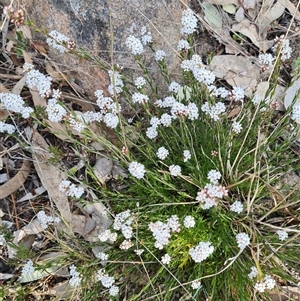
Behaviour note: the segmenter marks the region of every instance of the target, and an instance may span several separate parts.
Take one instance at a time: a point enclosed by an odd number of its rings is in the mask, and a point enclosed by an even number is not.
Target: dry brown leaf
[[[51,157],[48,145],[42,136],[34,129],[32,137],[31,146],[33,150],[33,162],[37,173],[43,185],[47,191],[50,198],[55,204],[57,208],[60,213],[62,220],[63,220],[69,223],[72,221],[72,217],[68,200],[68,197],[63,193],[58,190],[58,186],[64,179],[63,173],[59,170],[59,166],[46,163]]]
[[[64,80],[64,77],[63,77],[61,72],[56,71],[56,70],[51,63],[47,62],[45,64],[46,72],[50,75],[54,82],[60,82]]]
[[[32,64],[32,60],[30,55],[24,50],[22,50],[22,52],[25,63]]]
[[[84,237],[85,236],[91,232],[95,227],[95,223],[88,215],[84,216],[82,215],[78,215],[72,214],[72,220],[71,227],[74,232],[79,234]]]
[[[233,118],[237,116],[238,116],[239,112],[240,114],[241,108],[242,107],[238,106],[234,108],[228,113],[227,117],[229,118]]]
[[[110,179],[112,174],[113,162],[111,159],[107,158],[101,158],[97,160],[95,165],[94,168],[94,173],[97,178],[102,185],[106,185],[104,184]]]
[[[22,32],[24,37],[29,40],[31,41],[32,39],[31,31],[29,26],[25,25],[21,25],[17,27],[16,31],[18,32]]]
[[[296,80],[292,83],[292,84],[287,90],[285,94],[284,102],[285,108],[288,108],[295,100],[295,103],[299,104],[300,102],[300,94],[299,96],[300,90],[300,79]]]
[[[256,20],[256,23],[259,29],[259,34],[262,39],[265,39],[267,34],[267,30],[269,29],[271,23],[273,22],[282,16],[285,10],[285,6],[283,1],[277,1],[272,7],[273,1],[263,1],[262,7],[258,16]]]
[[[244,8],[249,9],[254,9],[257,5],[258,3],[257,2],[259,1],[255,0],[243,0],[243,4]]]
[[[260,68],[256,65],[251,62],[248,58],[240,56],[228,55],[220,55],[218,56],[214,56],[209,66],[210,70],[212,70],[216,76],[216,77],[224,79],[232,86],[237,86],[241,87],[245,89],[245,95],[251,96],[256,87],[258,80],[260,76]]]
[[[14,86],[11,91],[12,93],[16,95],[20,95],[22,90],[23,90],[26,80],[26,75],[24,75]]]
[[[6,197],[10,195],[16,191],[20,188],[27,178],[29,174],[30,168],[30,162],[24,158],[23,161],[23,163],[20,170],[19,171],[14,177],[4,184],[2,185],[0,185],[0,199],[4,199]]]
[[[248,19],[243,19],[240,23],[234,24],[231,29],[235,32],[240,32],[251,40],[255,46],[257,46],[261,51],[265,53],[274,43],[274,41],[271,41],[265,40],[265,38],[259,35],[256,25]]]

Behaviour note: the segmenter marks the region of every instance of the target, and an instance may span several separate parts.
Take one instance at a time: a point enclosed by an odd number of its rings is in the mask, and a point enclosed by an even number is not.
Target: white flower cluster
[[[60,183],[59,187],[59,191],[63,192],[64,193],[68,196],[79,198],[81,197],[81,196],[84,192],[84,188],[81,186],[77,186],[69,181],[68,180],[64,180]]]
[[[82,116],[83,115],[76,114],[75,112],[70,116],[69,116],[68,120],[70,127],[74,129],[76,131],[80,133],[83,131],[86,126],[85,125],[84,120]]]
[[[182,34],[191,34],[196,31],[197,25],[197,19],[192,10],[190,9],[188,9],[183,11],[181,21],[182,26],[181,31]]]
[[[39,221],[43,229],[47,229],[48,228],[48,224],[54,223],[58,223],[60,222],[60,218],[56,217],[57,218],[53,218],[53,217],[48,215],[42,210],[37,213],[37,218]]]
[[[259,64],[261,65],[264,70],[266,70],[273,67],[273,63],[275,59],[273,55],[269,53],[264,53],[266,54],[259,54],[258,59]]]
[[[161,50],[157,50],[155,53],[155,60],[158,62],[163,61],[165,59],[166,55],[165,51]]]
[[[186,60],[182,61],[181,66],[181,68],[185,71],[192,71],[193,74],[195,78],[198,82],[203,83],[207,86],[208,86],[212,85],[215,80],[215,76],[213,72],[209,70],[206,69],[205,65],[204,65],[200,56],[196,54],[194,54],[191,59],[192,60]]]
[[[276,44],[272,47],[272,51],[276,53],[281,47],[281,52],[280,50],[281,56],[281,60],[283,61],[287,60],[291,58],[292,50],[290,46],[290,42],[289,39],[284,39],[284,36],[280,36],[282,37],[277,37],[274,39],[275,43]]]
[[[180,51],[185,50],[189,50],[191,47],[187,40],[185,40],[181,39],[178,43],[177,46],[177,50]]]
[[[165,158],[169,155],[169,151],[164,147],[161,147],[157,150],[156,155],[160,160],[162,160],[167,159]]]
[[[119,122],[119,119],[118,114],[120,111],[120,104],[115,102],[111,97],[105,97],[102,90],[96,90],[94,94],[97,98],[96,102],[98,106],[100,109],[100,114],[103,116],[98,118],[99,115],[95,115],[96,118],[101,119],[103,120],[106,125],[107,126],[111,128],[116,128]],[[114,88],[116,92],[119,91],[117,87],[119,86],[115,86]]]
[[[258,273],[258,271],[256,267],[254,266],[252,266],[251,269],[250,273],[248,275],[249,278],[252,279],[256,277],[257,277]]]
[[[29,118],[31,113],[34,111],[32,108],[28,107],[25,106],[25,103],[23,99],[18,95],[11,93],[0,93],[0,103],[1,103],[5,106],[6,110],[21,114],[23,118]],[[7,127],[6,129],[11,131],[12,129],[11,127]]]
[[[71,287],[78,287],[80,284],[82,279],[81,279],[80,275],[76,270],[76,266],[74,265],[72,265],[68,268],[70,268],[70,274],[71,278],[69,279],[69,283]]]
[[[197,280],[193,280],[195,281],[192,281],[191,285],[192,289],[196,290],[201,287],[201,282]]]
[[[183,154],[184,158],[184,162],[187,162],[190,158],[191,160],[191,154],[189,150],[184,150]]]
[[[217,104],[212,105],[207,102],[206,102],[201,106],[201,110],[208,115],[214,120],[216,121],[220,119],[220,115],[226,111],[226,107],[225,107],[224,103],[220,102],[215,103]]]
[[[121,93],[124,85],[122,78],[122,75],[118,72],[113,70],[109,70],[108,72],[110,80],[110,84],[108,87],[108,91],[110,94],[110,95],[114,96]]]
[[[169,243],[169,239],[171,238],[171,233],[176,232],[180,232],[180,225],[179,220],[177,215],[173,215],[168,219],[166,223],[164,223],[160,221],[155,222],[151,222],[149,225],[149,229],[150,229],[156,241],[155,242],[154,246],[159,249],[163,249],[163,247]]]
[[[9,135],[10,134],[14,133],[15,129],[16,129],[14,125],[3,123],[5,122],[0,121],[0,133],[5,133],[6,131]]]
[[[211,86],[208,86],[209,92],[210,90],[210,95],[213,96],[218,97],[220,96],[222,98],[227,98],[229,94],[229,92],[226,88],[222,87],[217,88],[217,87],[213,85],[209,85]]]
[[[189,253],[194,261],[197,263],[199,263],[206,259],[207,258],[212,254],[214,250],[214,246],[212,246],[210,242],[200,242],[197,246],[190,248]]]
[[[62,44],[66,43],[65,44],[69,42],[70,40],[68,37],[59,32],[55,30],[54,30],[49,33],[49,35],[50,37],[46,39],[46,43],[47,42],[49,46],[51,46],[56,49],[63,53],[65,52],[67,48]]]
[[[99,269],[97,273],[97,280],[101,282],[101,283],[105,288],[109,288],[109,292],[110,296],[114,296],[118,295],[119,291],[119,287],[115,285],[114,286],[115,281],[114,277],[110,276],[102,269]]]
[[[239,201],[235,201],[234,203],[230,205],[230,210],[233,212],[240,214],[243,211],[244,207],[243,209],[243,204]]]
[[[277,230],[276,232],[279,238],[279,240],[283,241],[287,239],[288,237],[288,233],[286,231],[282,230]]]
[[[143,26],[140,31],[141,38],[138,38],[132,35],[131,35],[127,38],[125,43],[128,48],[129,48],[134,55],[139,55],[143,53],[144,49],[144,45],[146,45],[152,43],[152,36],[151,32],[147,31],[147,30],[146,26]]]
[[[128,169],[131,175],[138,179],[142,179],[144,177],[145,173],[145,169],[144,165],[135,161],[134,161],[130,163]]]
[[[184,223],[183,221],[184,227],[189,228],[193,228],[195,225],[195,221],[194,217],[190,216],[186,216],[184,219]]]
[[[236,133],[237,134],[239,134],[242,130],[243,128],[240,122],[234,121],[232,124],[232,131]]]
[[[52,122],[58,122],[62,120],[67,114],[67,111],[58,103],[57,99],[53,98],[49,98],[48,101],[46,109],[46,111],[48,115],[48,119]]]
[[[300,124],[300,103],[295,103],[292,108],[291,116],[291,120],[292,118],[296,123]]]
[[[207,177],[211,184],[217,184],[219,180],[220,180],[222,176],[220,172],[216,170],[210,170],[208,173]]]
[[[271,290],[275,287],[276,283],[276,282],[270,275],[266,275],[264,279],[264,281],[258,281],[254,286],[254,287],[257,291],[261,293],[265,292],[265,290]]]
[[[171,258],[169,254],[164,254],[166,255],[162,256],[161,261],[164,265],[168,265],[171,261]]]
[[[26,75],[26,82],[27,86],[31,89],[36,88],[41,97],[49,96],[51,94],[51,90],[52,78],[49,76],[47,76],[38,71],[39,70],[31,69]]]
[[[134,83],[137,88],[137,89],[141,89],[142,87],[146,85],[147,82],[146,81],[144,77],[140,76],[136,78],[134,82]]]
[[[178,93],[181,87],[181,85],[174,81],[168,86],[170,87],[168,87],[170,92]]]
[[[200,202],[201,204],[201,208],[204,209],[209,209],[212,207],[217,205],[217,199],[221,199],[225,196],[227,196],[228,192],[225,187],[220,185],[217,181],[221,178],[221,174],[217,171],[215,170],[211,170],[208,174],[208,178],[210,181],[210,183],[206,184],[204,188],[197,193],[196,200]]]
[[[30,275],[30,274],[34,273],[34,269],[32,260],[28,260],[28,261],[24,266],[22,269],[22,276]]]
[[[124,250],[126,250],[130,248],[133,244],[130,240],[132,238],[133,234],[133,230],[132,226],[133,218],[129,209],[125,211],[120,213],[115,216],[113,227],[114,230],[121,230],[122,233],[126,240],[121,243],[120,248]]]
[[[240,87],[233,87],[233,90],[231,92],[232,97],[234,101],[243,101],[245,96],[244,91],[244,89]]]
[[[102,232],[98,235],[99,240],[102,242],[110,241],[111,242],[115,242],[117,239],[117,233],[113,232],[112,233],[110,229],[106,230]]]
[[[132,98],[132,102],[135,103],[143,104],[148,102],[149,98],[147,95],[137,92],[135,92],[134,94],[133,92]]]
[[[250,243],[250,238],[248,234],[244,232],[243,232],[236,234],[236,239],[238,246],[240,249],[241,250],[245,249]]]
[[[97,259],[98,258],[103,261],[109,260],[108,259],[108,255],[107,254],[103,252],[99,252],[97,255]]]
[[[178,165],[173,165],[169,166],[169,169],[170,175],[176,177],[176,176],[180,176],[181,174],[181,167]]]

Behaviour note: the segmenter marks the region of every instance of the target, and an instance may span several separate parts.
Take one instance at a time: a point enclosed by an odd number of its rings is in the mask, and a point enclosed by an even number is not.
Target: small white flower
[[[169,91],[171,92],[178,93],[181,87],[181,85],[174,81],[169,85]]]
[[[159,62],[160,61],[164,60],[166,56],[166,53],[162,50],[157,50],[155,54],[155,60]]]
[[[171,232],[180,232],[180,226],[179,219],[177,215],[173,215],[169,218],[168,218],[167,222],[167,226],[168,226]]]
[[[14,125],[3,123],[5,122],[0,121],[0,133],[4,133],[7,132],[9,134],[15,133],[14,132],[16,129]]]
[[[68,37],[61,33],[55,30],[54,30],[49,33],[50,38],[49,36],[46,40],[46,41],[50,47],[51,46],[56,49],[57,49],[62,53],[64,53],[65,52],[67,48],[63,45],[62,44],[66,43],[71,40]]]
[[[103,252],[99,252],[97,255],[97,256],[100,260],[104,261],[108,259],[108,255]]]
[[[132,102],[134,103],[138,103],[143,104],[147,102],[148,102],[149,98],[148,96],[138,92],[135,92],[132,96]]]
[[[168,156],[169,152],[165,147],[160,147],[156,153],[156,156],[161,160],[163,160]]]
[[[189,150],[184,150],[183,154],[184,158],[184,162],[186,162],[191,158],[191,154]]]
[[[283,241],[287,239],[288,237],[288,233],[286,231],[282,230],[277,230],[276,232],[279,238],[279,240]]]
[[[232,124],[232,131],[236,133],[237,134],[239,134],[242,130],[243,127],[242,126],[240,122],[234,121]]]
[[[235,212],[239,214],[243,211],[243,204],[239,201],[235,201],[234,203],[230,205],[230,210],[233,212]]]
[[[125,240],[119,245],[121,246],[119,246],[121,250],[127,250],[133,246],[133,242],[132,244],[131,240]]]
[[[140,77],[137,77],[134,82],[135,86],[139,89],[140,89],[144,86],[145,86],[147,82],[146,83],[145,77],[144,79],[141,75]]]
[[[130,48],[131,52],[135,55],[141,55],[144,49],[142,42],[137,38],[132,35],[127,38],[125,43],[128,48]]]
[[[196,31],[197,25],[197,19],[191,9],[188,9],[183,11],[181,21],[182,26],[181,31],[182,34],[191,34]]]
[[[28,261],[24,266],[22,270],[22,276],[24,276],[32,274],[34,271],[33,263],[32,260],[28,260]]]
[[[186,216],[184,219],[184,227],[189,228],[193,228],[195,225],[195,221],[194,217],[190,216]]]
[[[145,173],[145,169],[144,165],[135,161],[134,161],[129,164],[129,168],[128,169],[131,175],[138,179],[142,179],[144,177]]]
[[[109,295],[112,296],[117,296],[119,292],[119,287],[115,285],[112,285],[109,290]]]
[[[163,115],[162,113],[160,120],[160,124],[166,127],[169,127],[171,125],[172,121],[172,116],[166,113],[164,113]]]
[[[119,122],[119,117],[116,115],[112,113],[107,113],[104,117],[104,119],[103,120],[106,125],[107,126],[114,129],[115,128],[116,128]]]
[[[252,266],[251,269],[251,271],[248,275],[249,278],[252,279],[256,277],[257,277],[258,273],[258,271],[256,267],[254,266]]]
[[[171,165],[169,168],[169,169],[171,176],[177,176],[181,175],[181,167],[178,165]]]
[[[217,184],[219,180],[220,180],[222,176],[220,172],[216,170],[211,170],[208,172],[208,176],[207,177],[210,182],[210,183],[215,184]]]
[[[191,47],[188,42],[189,41],[185,40],[181,39],[178,43],[177,46],[177,50],[180,51],[185,50],[189,50]]]
[[[244,90],[243,88],[239,87],[234,87],[232,91],[233,100],[236,101],[243,101],[244,97],[245,97]]]
[[[156,138],[158,134],[157,129],[157,127],[156,126],[152,126],[148,128],[147,128],[146,132],[146,136],[150,139],[152,139]]]
[[[191,284],[192,289],[196,290],[201,287],[201,282],[197,280],[194,280]]]
[[[76,267],[73,265],[71,265],[70,268],[70,273],[71,279],[70,277],[69,283],[71,287],[75,287],[79,286],[81,282],[81,278],[79,273],[76,271]]]
[[[275,287],[276,283],[276,282],[270,275],[266,275],[264,279],[264,283],[266,287],[266,289],[271,290]]]
[[[213,253],[214,249],[210,242],[200,242],[197,246],[190,248],[189,253],[194,261],[197,263],[201,262],[211,255]]]
[[[144,249],[137,249],[133,251],[139,256],[141,256],[141,255],[144,251]]]
[[[258,282],[254,285],[254,289],[261,293],[263,293],[265,291],[266,287],[265,283],[263,282]]]
[[[163,264],[167,265],[171,262],[171,258],[168,254],[164,254],[166,255],[162,256],[161,261]]]
[[[245,249],[250,243],[250,238],[248,234],[243,232],[240,233],[236,235],[236,239],[238,246],[241,250]]]

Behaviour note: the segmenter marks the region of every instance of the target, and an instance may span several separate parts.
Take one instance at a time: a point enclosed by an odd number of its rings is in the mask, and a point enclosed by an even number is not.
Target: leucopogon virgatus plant
[[[87,183],[99,199],[105,199],[109,204],[108,211],[112,220],[111,228],[100,231],[98,245],[107,247],[86,267],[82,261],[70,266],[70,285],[84,291],[86,273],[90,279],[88,287],[93,290],[93,283],[97,284],[98,293],[114,300],[122,296],[129,300],[269,300],[271,291],[280,291],[283,283],[296,286],[300,284],[291,271],[299,253],[299,226],[295,221],[299,196],[296,190],[286,185],[280,185],[283,174],[300,168],[300,159],[293,149],[293,143],[297,140],[299,128],[299,108],[292,106],[278,121],[274,122],[275,109],[272,97],[277,79],[271,76],[269,80],[274,84],[263,96],[254,94],[247,98],[242,87],[220,86],[214,74],[198,54],[194,53],[194,46],[191,41],[197,25],[197,19],[190,9],[183,11],[181,32],[183,36],[176,47],[180,57],[181,78],[172,79],[168,71],[168,57],[164,50],[154,50],[151,33],[144,26],[138,34],[129,36],[125,42],[141,70],[140,74],[127,76],[118,68],[109,69],[110,84],[105,91],[95,90],[97,111],[78,114],[68,111],[60,101],[60,92],[51,88],[51,78],[37,71],[33,65],[25,64],[26,83],[29,88],[35,87],[41,96],[48,98],[46,110],[49,121],[67,123],[72,130],[105,143],[107,154],[127,170],[128,176],[117,180],[126,186],[125,190],[114,190]],[[257,58],[262,70],[280,68],[282,61],[290,57],[291,51],[287,40],[279,38],[273,48],[273,53],[262,54]],[[26,107],[22,99],[14,95],[1,93],[1,103],[11,112],[21,113],[26,119],[34,110]],[[102,137],[94,137],[88,126],[93,122],[114,129],[118,142],[113,143]],[[163,92],[158,93],[162,84],[156,82],[147,68],[143,54],[147,51],[152,51],[154,60],[164,82]],[[60,191],[83,202],[84,186],[76,186],[66,179],[59,187]],[[46,42],[64,53],[70,40],[54,30]],[[132,115],[128,120],[122,113],[122,101],[131,108]],[[0,130],[13,134],[13,126],[0,122]],[[35,268],[29,260],[22,273],[27,273]],[[48,222],[55,226],[56,220],[52,218]],[[237,109],[238,114],[230,114]]]

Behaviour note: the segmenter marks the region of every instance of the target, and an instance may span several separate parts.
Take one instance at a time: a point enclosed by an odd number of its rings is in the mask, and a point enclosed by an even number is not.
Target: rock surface
[[[126,38],[131,34],[138,34],[142,26],[146,26],[152,33],[155,49],[163,49],[167,54],[167,60],[170,65],[171,72],[175,72],[177,52],[175,48],[180,38],[180,22],[182,10],[185,8],[181,1],[175,0],[104,0],[25,0],[27,14],[38,28],[45,28],[49,31],[56,30],[74,40],[77,46],[86,49],[94,56],[98,57],[109,65],[117,63],[124,68],[134,69],[138,67],[133,63],[133,57],[125,45]],[[93,92],[97,89],[105,89],[108,84],[108,79],[105,73],[100,70],[95,62],[88,62],[84,59],[79,59],[72,56],[60,53],[54,49],[49,49],[50,56],[64,71],[68,71],[71,79],[74,78],[76,83],[84,90],[89,98],[93,99]],[[35,39],[46,39],[40,34],[35,34]],[[153,58],[153,54],[149,51],[149,56]]]

